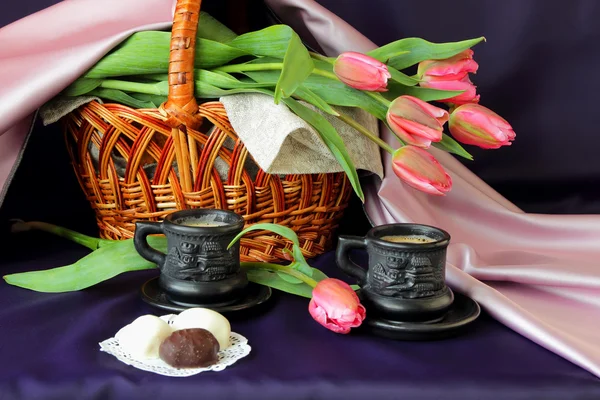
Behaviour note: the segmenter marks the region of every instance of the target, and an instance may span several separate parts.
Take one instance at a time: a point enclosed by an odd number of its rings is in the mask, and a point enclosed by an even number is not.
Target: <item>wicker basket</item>
[[[243,216],[247,225],[262,222],[271,222],[291,227],[298,234],[305,256],[312,257],[321,254],[330,247],[333,235],[351,194],[351,188],[344,173],[282,176],[271,175],[253,167],[253,161],[232,128],[223,105],[217,101],[198,105],[193,95],[194,48],[201,0],[178,0],[172,29],[169,71],[169,99],[158,109],[134,109],[118,104],[87,103],[63,118],[67,145],[78,180],[95,212],[101,237],[118,240],[132,237],[136,221],[158,221],[176,210],[195,208],[214,208],[231,210]],[[263,231],[256,231],[241,240],[241,261],[263,261],[276,262],[289,258],[282,250],[291,244],[279,236]]]

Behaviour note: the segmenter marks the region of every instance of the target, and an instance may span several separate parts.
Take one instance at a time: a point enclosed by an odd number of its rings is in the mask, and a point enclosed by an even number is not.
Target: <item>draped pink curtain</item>
[[[77,0],[72,0],[60,3],[22,19],[0,29],[0,206],[3,199],[7,184],[18,162],[27,137],[35,110],[52,98],[93,65],[101,57],[134,32],[152,29],[163,29],[171,25],[175,0],[103,0],[98,2]]]
[[[371,181],[366,184],[367,212],[374,223],[403,222],[418,222],[439,226],[452,234],[447,270],[448,282],[453,289],[470,295],[498,320],[537,343],[595,374],[600,377],[600,347],[595,339],[599,332],[600,300],[600,218],[596,216],[561,216],[526,214],[498,194],[448,154],[431,150],[452,176],[454,183],[453,191],[445,198],[428,196],[403,185],[391,171],[389,160],[385,155],[386,177],[382,182]],[[33,112],[79,76],[114,46],[135,31],[169,27],[175,0],[108,0],[98,1],[72,0],[64,2],[0,29],[0,187],[4,187],[24,142]],[[374,47],[373,43],[336,16],[312,0],[265,0],[281,18],[300,32],[310,33],[329,56],[348,50],[365,51]],[[384,131],[383,138],[393,144],[389,133]]]

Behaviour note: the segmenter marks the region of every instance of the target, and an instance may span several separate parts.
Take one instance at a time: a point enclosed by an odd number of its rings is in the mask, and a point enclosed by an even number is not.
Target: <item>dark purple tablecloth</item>
[[[143,271],[124,275],[84,291],[64,294],[42,294],[0,284],[0,320],[2,336],[0,347],[0,398],[55,399],[242,399],[346,399],[570,399],[600,399],[600,382],[590,374],[518,335],[484,315],[474,325],[473,331],[461,337],[437,342],[397,342],[360,334],[342,335],[332,333],[313,321],[307,311],[308,300],[278,292],[266,307],[248,314],[231,317],[232,329],[247,337],[252,348],[250,355],[222,372],[209,372],[186,378],[169,378],[137,370],[100,351],[98,343],[112,336],[119,328],[145,313],[164,314],[142,302],[138,294],[139,286],[157,271]],[[46,268],[68,263],[85,254],[86,250],[59,239],[36,233],[19,235],[4,246],[0,269],[4,273]],[[334,273],[332,253],[313,262],[315,266]]]

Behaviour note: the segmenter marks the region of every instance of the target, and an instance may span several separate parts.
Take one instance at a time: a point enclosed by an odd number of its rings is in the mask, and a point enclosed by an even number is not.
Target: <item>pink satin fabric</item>
[[[501,322],[526,337],[600,377],[600,345],[598,339],[600,328],[600,217],[596,215],[544,215],[524,213],[495,191],[450,155],[433,149],[433,153],[451,175],[454,183],[451,193],[444,197],[431,196],[414,190],[401,182],[392,172],[390,155],[384,154],[385,176],[383,182],[371,182],[366,189],[366,211],[374,224],[413,222],[438,226],[450,232],[452,239],[448,254],[447,281],[454,290],[464,293],[478,301],[484,309]],[[265,0],[286,23],[307,30],[329,56],[335,56],[344,50],[367,51],[376,46],[348,24],[312,0]],[[390,131],[384,130],[382,136],[390,145],[398,146]]]
[[[171,25],[175,0],[105,0],[99,1],[71,0],[60,3],[8,25],[0,30],[0,206],[12,172],[31,125],[19,122],[24,120],[31,121],[33,112],[80,76],[105,54],[119,43],[136,31],[167,28]]]
[[[18,122],[3,135],[0,135],[0,205],[2,204],[8,185],[3,187],[2,182],[8,182],[20,162],[20,158],[24,149],[33,117],[31,115]]]
[[[389,158],[385,155],[386,177],[382,182],[370,182],[366,189],[368,215],[375,224],[394,222],[417,222],[438,226],[449,231],[453,237],[448,256],[447,279],[453,289],[470,295],[498,320],[537,343],[600,377],[600,347],[597,343],[600,311],[600,269],[596,260],[600,257],[600,218],[596,216],[560,216],[525,214],[501,196],[449,155],[434,150],[435,155],[453,177],[453,191],[445,198],[425,195],[404,185],[392,173]],[[4,186],[29,128],[28,116],[83,73],[108,51],[135,31],[169,27],[175,0],[69,0],[23,19],[0,30],[0,172],[0,188]],[[281,18],[300,32],[310,33],[329,56],[347,50],[366,51],[376,46],[345,22],[312,0],[265,0]],[[384,131],[383,137],[392,145],[391,135]]]

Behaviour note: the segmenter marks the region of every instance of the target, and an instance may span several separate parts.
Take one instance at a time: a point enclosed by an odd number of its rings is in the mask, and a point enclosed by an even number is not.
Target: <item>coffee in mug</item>
[[[198,220],[189,220],[191,221],[186,221],[182,223],[182,224],[186,226],[197,227],[210,227],[223,226],[227,224],[223,223],[220,223],[210,222]]]
[[[381,237],[381,239],[389,242],[398,243],[419,243],[417,244],[426,243],[431,243],[436,241],[436,239],[421,235],[413,235],[409,236],[405,235],[390,235]]]

